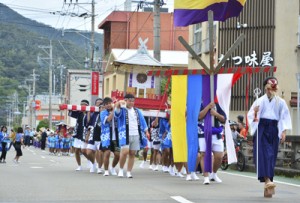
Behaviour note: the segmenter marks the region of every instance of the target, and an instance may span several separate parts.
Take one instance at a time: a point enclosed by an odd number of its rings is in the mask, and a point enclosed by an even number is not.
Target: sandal
[[[264,197],[267,198],[272,198],[272,193],[269,193],[268,189],[266,188],[264,188]]]
[[[267,191],[269,193],[273,195],[275,194],[275,189],[276,185],[272,182],[268,182],[270,183],[265,184],[265,188]]]

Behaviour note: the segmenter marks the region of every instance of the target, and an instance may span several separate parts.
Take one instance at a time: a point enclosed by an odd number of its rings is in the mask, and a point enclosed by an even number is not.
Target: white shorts
[[[161,146],[161,144],[153,144],[154,141],[152,141],[152,148],[155,150],[160,150]]]
[[[91,150],[96,151],[96,146],[93,144],[87,144],[87,147],[86,148]]]
[[[224,144],[222,139],[217,139],[217,136],[216,135],[212,135],[212,151],[215,152],[224,152]],[[206,145],[205,138],[199,138],[199,146],[200,152],[205,152],[206,150]]]
[[[147,146],[149,149],[153,148],[152,142],[150,142],[147,138]]]
[[[87,147],[87,143],[83,142],[83,141],[77,138],[74,139],[74,143],[73,147],[75,148],[86,149]]]
[[[89,145],[87,143],[82,141],[81,149],[87,149],[87,145]]]
[[[94,143],[96,150],[100,150],[100,147],[101,141],[95,141],[95,145]]]
[[[78,139],[79,138],[74,138],[74,140],[73,147],[76,148],[81,148],[82,144],[82,140]]]
[[[95,141],[94,144],[87,144],[87,147],[86,148],[94,151],[99,150],[100,145],[100,141]]]

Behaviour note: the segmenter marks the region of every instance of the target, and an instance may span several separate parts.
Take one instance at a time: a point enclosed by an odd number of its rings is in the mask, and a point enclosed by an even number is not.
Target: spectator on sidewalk
[[[24,145],[29,147],[30,145],[30,141],[31,135],[30,137],[31,131],[29,126],[27,126],[25,127],[24,136]]]
[[[16,157],[15,155],[14,161],[15,163],[19,163],[19,158],[23,155],[22,152],[21,147],[23,144],[23,136],[24,136],[22,127],[19,127],[17,131],[16,137],[15,140],[15,144],[14,144],[16,152]]]
[[[6,163],[6,160],[5,162],[7,152],[8,144],[10,143],[9,134],[7,132],[7,128],[6,126],[2,126],[1,128],[0,135],[0,140],[2,148],[2,151],[0,159],[0,163]]]
[[[46,145],[47,135],[46,129],[42,129],[41,140],[41,150],[45,150]]]

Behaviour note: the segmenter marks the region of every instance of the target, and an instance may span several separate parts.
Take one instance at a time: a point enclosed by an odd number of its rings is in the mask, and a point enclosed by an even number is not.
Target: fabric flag
[[[187,106],[187,135],[188,157],[188,171],[193,172],[195,171],[198,152],[199,145],[198,138],[198,120],[202,99],[202,91],[198,91],[202,89],[202,75],[190,75],[189,74],[188,79]]]
[[[233,86],[236,82],[243,74],[235,73],[237,74],[219,74],[215,75],[214,80],[214,86],[216,94],[216,102],[218,102],[220,106],[226,115],[227,119],[225,125],[226,146],[228,159],[229,164],[233,163],[237,161],[232,135],[229,124],[229,110],[230,106],[231,90]],[[212,162],[211,151],[212,153],[211,145],[212,141],[211,138],[212,132],[212,128],[211,115],[207,114],[205,117],[204,122],[205,129],[204,130],[206,144],[205,163],[205,172],[212,172]],[[210,80],[209,76],[203,76],[203,106],[205,106],[210,103],[210,91],[208,90],[210,85]]]
[[[174,0],[174,26],[186,26],[203,22],[208,20],[208,10],[212,10],[214,14],[214,21],[224,21],[228,18],[235,17],[239,16],[240,13],[245,4],[246,0]]]
[[[228,162],[229,164],[237,162],[236,154],[234,144],[230,127],[229,122],[229,112],[230,106],[231,90],[233,86],[242,75],[243,74],[239,74],[235,73],[237,74],[219,74],[217,78],[217,84],[218,84],[216,93],[220,107],[221,107],[227,116],[227,119],[225,125],[226,146],[228,157]]]
[[[205,106],[210,103],[210,75],[191,75],[187,76],[181,75],[183,76],[172,76],[172,94],[171,117],[171,129],[173,146],[174,162],[188,162],[188,167],[189,171],[194,171],[196,166],[196,162],[198,150],[198,131],[197,127],[198,121],[198,116],[200,111],[201,103]],[[235,149],[229,124],[229,113],[231,93],[232,87],[235,83],[243,74],[217,74],[215,78],[214,82],[217,101],[227,117],[227,120],[225,124],[225,131],[228,160],[229,163],[233,163],[237,161],[236,156]],[[211,133],[212,135],[211,115],[208,113],[204,119],[204,126],[206,126],[204,132],[207,145],[205,160],[205,171],[211,172],[212,161],[211,152],[212,152],[211,145]]]
[[[185,113],[186,115],[187,82],[187,75],[173,75],[172,78],[172,85],[171,83],[172,93],[171,118],[171,124],[172,144],[174,160],[176,162],[187,162],[187,150],[186,127],[186,118]]]

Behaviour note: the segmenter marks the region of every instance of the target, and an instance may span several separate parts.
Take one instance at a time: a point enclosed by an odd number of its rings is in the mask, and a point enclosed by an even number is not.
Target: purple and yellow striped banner
[[[229,18],[238,16],[243,8],[245,4],[246,0],[174,0],[174,26],[186,26],[203,22],[208,20],[208,10],[212,10],[214,14],[214,21],[224,21]]]

